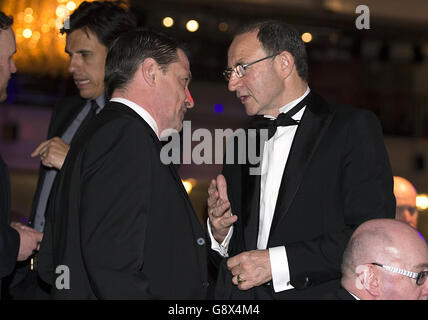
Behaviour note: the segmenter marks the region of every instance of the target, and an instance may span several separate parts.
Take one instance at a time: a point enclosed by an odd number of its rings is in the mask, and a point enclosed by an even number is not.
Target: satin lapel
[[[305,172],[305,169],[310,162],[313,155],[326,129],[329,125],[333,116],[324,99],[312,92],[307,103],[306,108],[299,127],[296,132],[283,175],[281,183],[271,228],[270,236],[274,233],[277,226],[289,209],[292,202],[298,190]]]
[[[245,246],[247,250],[253,250],[257,249],[257,240],[259,224],[260,191],[260,175],[250,175],[249,173],[250,165],[244,166],[245,174],[243,174],[243,189],[242,200],[243,198],[242,209],[243,226],[244,232]]]

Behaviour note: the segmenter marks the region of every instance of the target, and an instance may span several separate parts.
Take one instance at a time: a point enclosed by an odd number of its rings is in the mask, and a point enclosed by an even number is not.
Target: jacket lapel
[[[259,224],[260,192],[260,183],[261,175],[250,175],[250,170],[251,166],[245,165],[243,169],[247,172],[243,174],[244,180],[243,179],[242,206],[242,213],[244,236],[246,250],[252,250],[257,249],[257,241]]]
[[[274,233],[276,228],[289,209],[302,181],[307,165],[309,164],[314,153],[333,117],[333,115],[329,109],[325,100],[311,91],[306,108],[299,127],[296,132],[289,155],[282,178],[271,228],[270,236]]]

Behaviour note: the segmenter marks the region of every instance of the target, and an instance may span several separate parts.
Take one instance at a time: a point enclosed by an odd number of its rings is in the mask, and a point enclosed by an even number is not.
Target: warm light
[[[303,33],[301,37],[303,41],[303,42],[308,43],[312,41],[312,34],[308,32],[304,32],[306,33]]]
[[[25,15],[33,15],[33,9],[28,7],[28,8],[25,9],[24,12]]]
[[[75,10],[77,6],[76,5],[73,1],[69,1],[66,6],[69,11],[71,11]]]
[[[170,17],[165,17],[162,22],[164,26],[168,28],[173,26],[174,24],[174,19]]]
[[[32,36],[32,30],[30,29],[25,29],[23,32],[23,34],[24,38],[28,39],[29,38]]]
[[[24,22],[27,23],[32,23],[34,18],[33,17],[32,15],[28,14],[27,13],[24,17]]]
[[[428,195],[424,194],[419,194],[416,199],[416,205],[419,211],[420,210],[424,210],[428,209]]]
[[[196,180],[191,178],[190,179],[184,180],[182,180],[183,185],[185,188],[187,193],[190,194],[190,193],[195,185],[196,185]]]
[[[36,42],[40,39],[41,35],[40,36],[40,32],[36,31],[32,34],[32,39]]]
[[[41,30],[44,34],[45,33],[49,32],[50,28],[48,24],[44,24],[41,26]]]
[[[67,12],[67,8],[63,5],[61,5],[57,7],[56,11],[56,15],[61,18],[65,16]]]
[[[225,22],[220,22],[218,26],[219,30],[222,32],[226,32],[228,29],[228,24]]]
[[[186,24],[186,29],[190,32],[194,32],[198,30],[199,29],[199,25],[198,21],[194,20],[189,20]]]

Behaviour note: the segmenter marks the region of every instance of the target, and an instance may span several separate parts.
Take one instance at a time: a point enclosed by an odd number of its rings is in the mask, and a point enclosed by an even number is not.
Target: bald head
[[[396,219],[407,223],[413,227],[417,229],[418,213],[416,207],[416,201],[417,193],[415,187],[407,180],[401,177],[394,176],[394,193],[396,200]]]
[[[428,247],[424,238],[413,228],[407,224],[393,219],[376,219],[365,222],[356,229],[349,242],[344,254],[342,266],[342,284],[348,291],[352,292],[361,298],[364,298],[366,294],[379,294],[379,298],[385,298],[388,293],[395,292],[397,288],[398,294],[405,293],[403,285],[394,287],[391,283],[394,281],[403,281],[411,288],[416,289],[420,288],[415,284],[415,280],[408,278],[398,274],[393,274],[371,264],[375,263],[392,266],[408,270],[414,272],[419,272],[428,268]],[[356,285],[356,281],[364,267],[364,271],[370,272],[372,271],[377,275],[380,285],[372,292],[365,287]],[[427,296],[428,290],[425,289]],[[363,280],[357,283],[363,283]],[[403,298],[398,296],[398,299]]]

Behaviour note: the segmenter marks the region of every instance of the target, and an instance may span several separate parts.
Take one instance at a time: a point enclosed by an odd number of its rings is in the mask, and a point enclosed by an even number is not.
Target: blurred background
[[[234,32],[239,25],[254,19],[267,18],[281,19],[294,26],[301,34],[307,46],[309,62],[309,84],[311,89],[334,101],[373,111],[382,123],[386,144],[394,174],[412,181],[418,192],[419,231],[428,238],[428,121],[428,0],[367,0],[363,2],[369,10],[369,19],[361,20],[366,29],[358,28],[357,20],[364,13],[356,10],[362,1],[344,0],[127,0],[140,25],[154,28],[177,37],[186,42],[190,50],[190,59],[193,78],[190,89],[196,105],[186,116],[191,122],[191,131],[204,127],[214,133],[215,129],[236,129],[246,126],[248,119],[242,105],[228,90],[222,75],[227,63],[226,53]],[[30,154],[39,143],[45,140],[52,107],[64,97],[78,92],[67,71],[68,56],[64,53],[65,39],[58,31],[67,15],[72,13],[82,0],[0,0],[0,10],[13,17],[18,50],[15,59],[18,70],[9,83],[7,101],[0,105],[0,152],[9,166],[11,174],[13,218],[19,221],[28,217],[37,180],[39,160],[30,158]],[[215,164],[214,155],[211,163],[181,165],[180,173],[203,226],[205,226],[207,189],[210,180],[221,172],[221,165]],[[194,140],[192,147],[201,143]]]

